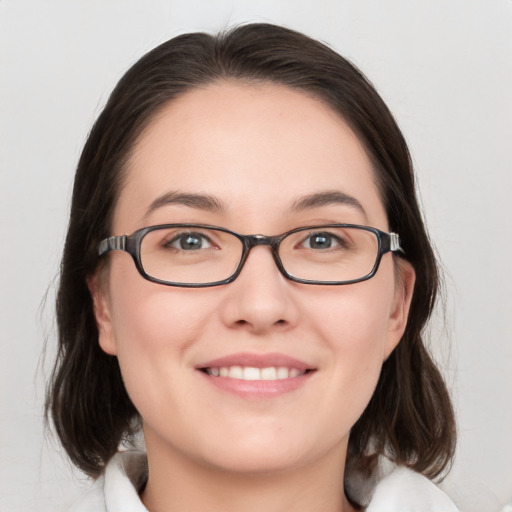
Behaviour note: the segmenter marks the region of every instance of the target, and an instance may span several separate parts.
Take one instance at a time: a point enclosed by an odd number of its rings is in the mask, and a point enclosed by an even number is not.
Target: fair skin
[[[142,417],[149,461],[149,479],[141,499],[151,512],[176,511],[353,511],[343,492],[343,475],[350,429],[366,407],[376,385],[382,364],[403,335],[414,282],[414,271],[405,261],[396,266],[391,253],[384,256],[377,274],[368,281],[346,286],[317,286],[294,283],[279,273],[268,247],[254,247],[238,279],[227,285],[198,289],[167,287],[146,281],[139,275],[128,253],[112,251],[105,279],[90,281],[102,350],[118,357],[127,391]],[[186,93],[163,108],[140,137],[130,162],[113,219],[113,234],[129,234],[142,227],[164,223],[188,222],[221,226],[245,234],[275,235],[303,225],[340,222],[369,225],[389,232],[387,219],[368,157],[356,136],[334,112],[319,101],[281,86],[218,83]],[[197,369],[218,358],[292,357],[312,370],[289,388],[244,387],[234,382],[226,389],[211,382],[214,378]],[[155,209],[149,206],[168,192],[209,195],[224,206],[220,209],[198,204],[161,201]],[[306,196],[336,191],[356,199],[362,208],[340,201],[322,203],[297,209],[292,206]]]

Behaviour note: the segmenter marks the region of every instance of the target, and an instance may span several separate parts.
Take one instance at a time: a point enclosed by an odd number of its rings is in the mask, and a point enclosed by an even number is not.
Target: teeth
[[[262,368],[235,366],[229,367],[217,367],[207,368],[206,371],[210,376],[220,377],[250,381],[261,380],[279,380],[297,377],[305,373],[295,368],[279,367],[268,367]]]
[[[261,378],[261,372],[259,368],[247,367],[246,366],[243,370],[243,379],[246,380],[260,380]]]
[[[269,367],[267,368],[263,368],[260,370],[260,374],[261,380],[276,380],[277,378],[277,371],[275,367]]]
[[[281,367],[277,368],[277,379],[284,379],[288,378],[289,374],[288,368],[284,367]]]
[[[233,366],[229,368],[229,370],[228,377],[232,379],[243,379],[243,368],[239,366]]]

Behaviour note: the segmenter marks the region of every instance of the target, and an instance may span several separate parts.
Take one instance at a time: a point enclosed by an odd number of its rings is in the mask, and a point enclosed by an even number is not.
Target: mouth
[[[297,359],[281,354],[266,354],[240,353],[209,361],[197,366],[196,369],[205,376],[207,381],[220,390],[230,392],[247,399],[267,399],[301,388],[318,369]]]
[[[270,366],[261,368],[249,366],[241,366],[235,365],[233,366],[216,366],[201,368],[199,370],[210,376],[249,381],[274,381],[300,377],[314,370],[309,369],[301,370],[295,367],[277,366]]]

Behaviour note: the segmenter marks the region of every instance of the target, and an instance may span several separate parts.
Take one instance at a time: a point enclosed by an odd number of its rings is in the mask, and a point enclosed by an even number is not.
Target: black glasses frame
[[[268,236],[256,234],[252,235],[243,235],[222,227],[200,224],[179,223],[175,224],[163,224],[142,228],[130,235],[112,236],[101,241],[98,246],[98,256],[102,256],[110,251],[117,250],[125,251],[130,254],[140,275],[146,280],[163,285],[190,288],[212,287],[231,283],[239,276],[251,249],[257,246],[269,246],[272,252],[273,258],[279,270],[283,276],[292,281],[303,284],[316,285],[342,285],[358,283],[372,278],[378,270],[382,256],[389,252],[402,252],[399,235],[395,233],[387,233],[376,228],[367,226],[351,224],[328,224],[299,227],[280,235]],[[227,278],[223,280],[205,283],[183,283],[161,280],[146,273],[142,265],[140,248],[142,240],[147,233],[160,229],[181,227],[188,228],[212,229],[233,235],[242,242],[243,248],[240,261],[234,272]],[[378,241],[378,250],[375,263],[371,271],[363,277],[347,281],[320,281],[297,278],[286,271],[280,259],[278,250],[282,240],[294,233],[314,229],[321,229],[324,228],[352,228],[364,230],[373,233]]]

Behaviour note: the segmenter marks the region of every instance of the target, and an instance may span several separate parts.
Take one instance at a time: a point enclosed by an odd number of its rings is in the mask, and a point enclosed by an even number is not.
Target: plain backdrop
[[[110,1],[0,0],[0,307],[0,406],[0,512],[66,510],[89,483],[70,467],[56,442],[44,437],[42,414],[44,387],[55,345],[53,306],[55,282],[66,225],[74,168],[88,131],[117,80],[136,59],[157,44],[184,31],[216,31],[244,21],[271,21],[297,29],[328,43],[359,66],[369,76],[396,116],[410,145],[418,176],[421,199],[430,231],[447,272],[446,316],[439,316],[432,331],[432,348],[442,364],[456,403],[460,437],[455,466],[443,485],[462,510],[468,512],[498,512],[512,496],[512,207],[512,0],[349,0],[231,1],[226,0]],[[45,338],[49,346],[47,360],[41,358]]]

